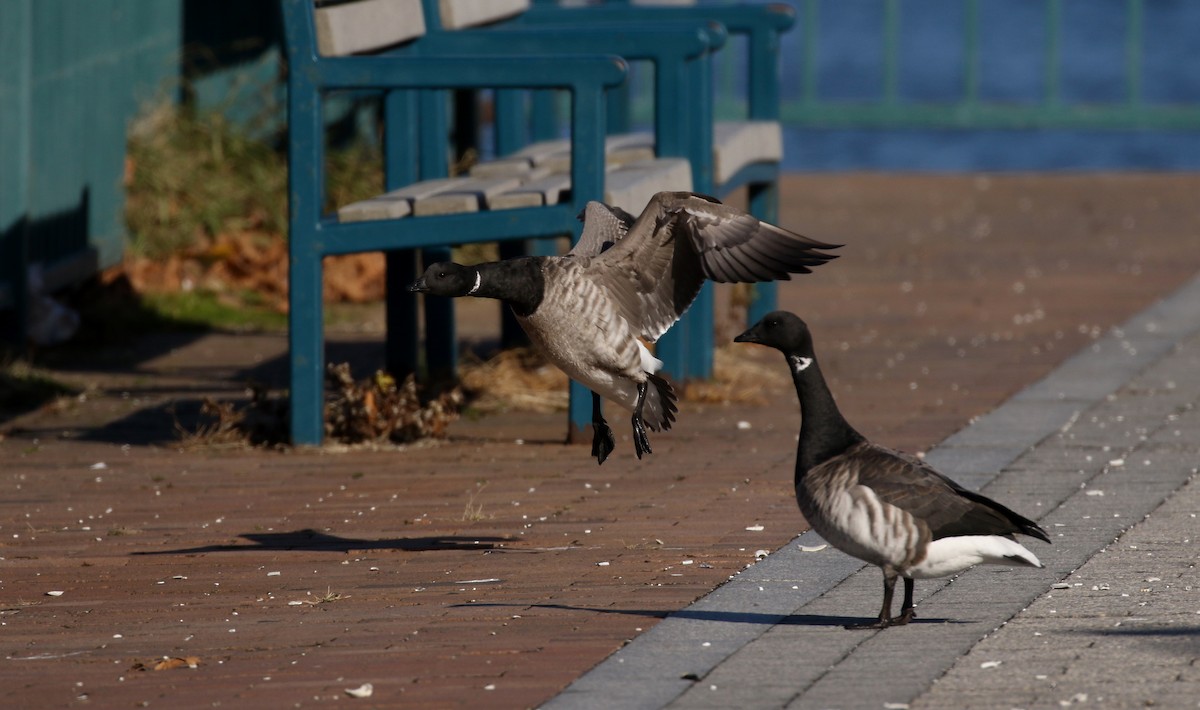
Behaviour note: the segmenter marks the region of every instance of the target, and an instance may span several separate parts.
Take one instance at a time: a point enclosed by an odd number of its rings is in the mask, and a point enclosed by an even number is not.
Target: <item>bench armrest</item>
[[[306,67],[292,67],[293,71],[307,71],[314,83],[322,89],[384,89],[399,88],[422,89],[493,88],[549,88],[585,90],[598,86],[609,87],[620,84],[626,76],[627,66],[622,58],[610,55],[540,56],[437,56],[406,55],[398,57],[384,55],[325,58]]]
[[[444,54],[527,54],[532,53],[549,54],[610,53],[634,60],[648,60],[660,63],[692,59],[719,48],[724,44],[727,34],[721,25],[710,22],[673,22],[654,28],[644,25],[631,26],[611,23],[587,26],[565,22],[532,27],[516,25],[487,31],[434,32],[420,41],[421,52],[429,50]]]
[[[604,5],[569,8],[536,4],[518,19],[520,23],[539,24],[568,23],[589,25],[595,22],[656,24],[669,21],[715,21],[725,25],[732,34],[745,34],[758,31],[770,31],[781,33],[790,29],[795,24],[795,12],[789,5],[778,3],[765,4],[706,5],[686,6],[636,6]]]

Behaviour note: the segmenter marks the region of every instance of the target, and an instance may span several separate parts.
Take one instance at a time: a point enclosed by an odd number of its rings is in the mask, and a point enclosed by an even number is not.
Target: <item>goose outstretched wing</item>
[[[592,200],[578,216],[584,225],[580,238],[568,253],[567,256],[588,257],[597,256],[625,237],[636,218],[620,208]]]
[[[609,290],[628,321],[646,340],[656,341],[691,305],[706,278],[721,282],[754,282],[789,279],[791,273],[805,273],[836,256],[822,252],[839,246],[820,242],[763,222],[740,210],[725,205],[713,198],[689,192],[659,192],[651,200],[640,216],[629,226],[626,235],[592,261],[590,267]]]

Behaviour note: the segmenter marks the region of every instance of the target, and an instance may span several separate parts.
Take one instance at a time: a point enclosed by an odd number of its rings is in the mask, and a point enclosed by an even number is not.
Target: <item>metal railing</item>
[[[1113,100],[1078,100],[1064,93],[1064,29],[1068,29],[1063,0],[1045,0],[1041,27],[1031,27],[1031,32],[1043,31],[1041,88],[1032,98],[1021,100],[991,98],[983,92],[981,34],[985,29],[980,0],[962,0],[962,24],[957,36],[962,51],[961,84],[958,96],[939,100],[915,99],[904,96],[902,84],[904,24],[901,0],[878,0],[882,34],[878,37],[882,88],[874,97],[846,99],[822,95],[821,47],[825,34],[821,9],[831,7],[826,0],[791,0],[798,12],[797,36],[784,52],[784,96],[780,117],[787,126],[826,128],[1114,129],[1189,130],[1200,129],[1200,100],[1176,103],[1149,101],[1143,95],[1147,38],[1146,0],[1126,0],[1121,21],[1124,26],[1122,96]],[[731,79],[735,72],[719,65],[716,72],[718,79],[718,116],[729,117],[744,114],[744,106]],[[1109,6],[1082,8],[1087,12],[1122,10]],[[1173,24],[1180,32],[1192,31],[1182,22]],[[954,33],[948,28],[944,34],[954,41]]]

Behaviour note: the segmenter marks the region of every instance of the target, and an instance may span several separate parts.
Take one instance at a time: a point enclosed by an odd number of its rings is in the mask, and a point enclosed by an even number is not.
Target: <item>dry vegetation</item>
[[[144,116],[131,131],[125,179],[128,191],[126,217],[131,242],[124,263],[104,275],[100,283],[122,287],[167,318],[237,328],[279,327],[287,309],[286,162],[281,150],[233,125],[216,112],[202,115],[165,105]],[[468,397],[473,411],[485,413],[509,410],[560,411],[567,408],[567,376],[528,348],[503,352],[486,361],[468,356],[461,365],[462,387],[424,402],[412,377],[400,383],[382,371],[363,381],[354,381],[347,365],[330,365],[327,382],[332,394],[326,406],[327,436],[342,443],[404,443],[427,437],[442,437]],[[205,400],[199,425],[191,430],[177,424],[183,446],[278,446],[287,441],[287,398],[251,384],[246,404]],[[710,381],[689,383],[682,394],[688,400],[708,402],[762,402],[762,386],[780,379],[774,369],[764,368],[722,348],[715,355],[715,377]],[[376,302],[384,296],[384,260],[380,253],[326,258],[323,296],[327,302]],[[328,209],[375,193],[383,182],[378,148],[358,145],[330,151]],[[492,245],[473,245],[456,256],[467,264],[496,258]]]

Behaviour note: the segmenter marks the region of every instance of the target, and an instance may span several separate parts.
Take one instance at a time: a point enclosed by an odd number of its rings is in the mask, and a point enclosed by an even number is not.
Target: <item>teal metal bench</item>
[[[536,27],[552,37],[571,36],[580,25],[595,33],[633,27],[649,27],[660,33],[681,23],[719,28],[722,45],[726,34],[745,37],[744,116],[736,120],[714,121],[711,56],[700,64],[664,62],[646,51],[618,50],[629,61],[648,60],[654,63],[652,146],[659,157],[676,156],[687,160],[692,170],[692,190],[721,197],[746,186],[750,212],[767,221],[778,220],[778,183],[782,151],[782,133],[779,123],[779,56],[781,35],[792,27],[795,19],[793,9],[780,3],[659,7],[611,1],[584,7],[563,7],[555,0],[506,0],[511,17],[474,32],[455,32],[454,0],[424,0],[426,13],[432,24],[431,34],[459,46],[481,51],[520,43],[521,31]],[[707,284],[684,318],[659,340],[655,354],[664,361],[664,371],[679,379],[704,378],[713,374],[713,287]],[[504,153],[518,148],[531,140],[548,140],[560,131],[555,122],[556,104],[553,92],[501,91],[495,97],[497,152]],[[628,138],[632,121],[627,84],[609,90],[609,133]],[[572,383],[570,419],[573,431],[590,421],[590,399],[581,386]],[[776,284],[755,284],[750,318],[758,318],[776,307]],[[501,247],[505,257],[529,253],[547,253],[552,247],[536,243]],[[517,329],[515,323],[506,322],[506,341]]]
[[[653,107],[657,155],[686,157],[692,166],[694,190],[723,198],[742,186],[747,188],[749,212],[768,222],[778,219],[778,181],[783,148],[780,121],[780,37],[795,24],[795,11],[786,4],[690,4],[677,2],[661,6],[617,0],[579,7],[563,7],[558,0],[534,0],[532,9],[513,18],[513,24],[551,28],[564,24],[595,26],[636,23],[657,26],[675,22],[718,23],[730,36],[745,38],[745,70],[738,87],[725,86],[726,102],[739,93],[744,94],[744,115],[736,120],[716,121],[712,107],[717,99],[711,93],[711,65],[705,68],[706,75],[692,75],[684,86],[705,114],[680,115],[671,86],[663,84],[660,70],[656,68]],[[657,352],[667,372],[682,378],[703,378],[711,376],[713,364],[713,287],[708,283],[683,319],[660,339]],[[632,123],[627,84],[610,92],[608,130],[616,134],[628,131]],[[753,321],[775,309],[777,284],[771,282],[756,284],[748,318]],[[533,114],[544,117],[554,114],[545,92],[534,96]],[[500,120],[519,125],[512,115],[519,109],[512,100],[496,110]],[[428,7],[440,0],[425,0]]]
[[[387,367],[394,372],[412,371],[419,362],[416,302],[404,287],[415,275],[419,253],[426,263],[447,258],[450,244],[535,238],[578,234],[577,215],[589,199],[603,199],[636,211],[658,189],[691,189],[690,169],[685,160],[650,158],[629,166],[619,166],[621,150],[605,152],[605,91],[623,81],[626,64],[611,51],[650,56],[664,66],[690,66],[685,77],[704,70],[706,55],[724,36],[692,24],[668,28],[622,28],[620,32],[549,32],[543,29],[514,29],[505,44],[471,46],[468,32],[427,33],[426,13],[419,0],[370,0],[316,7],[311,0],[281,0],[287,41],[288,71],[291,432],[295,444],[317,444],[323,439],[323,392],[322,257],[333,254],[383,250],[387,255]],[[529,172],[519,178],[476,176],[448,182],[446,91],[462,89],[556,89],[571,93],[570,145],[562,157],[566,188],[531,192]],[[386,194],[324,214],[324,104],[330,91],[366,91],[383,92]],[[446,299],[425,300],[427,368],[452,370],[456,361],[452,302]],[[505,0],[488,5],[465,2],[461,6],[506,11]],[[502,160],[528,162],[535,173],[530,156],[516,155]]]

